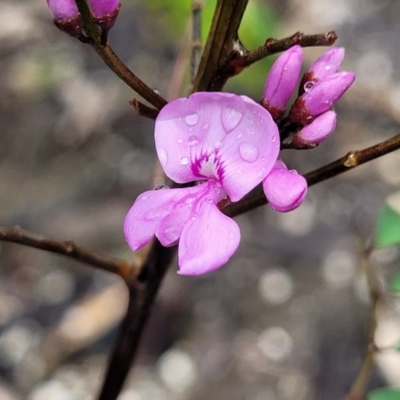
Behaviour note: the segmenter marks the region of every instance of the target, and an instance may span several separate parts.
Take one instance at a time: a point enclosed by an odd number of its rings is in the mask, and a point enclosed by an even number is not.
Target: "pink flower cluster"
[[[195,182],[195,186],[186,188],[153,190],[145,192],[139,196],[126,216],[124,228],[126,240],[133,250],[144,247],[155,235],[164,247],[178,244],[179,274],[198,275],[212,271],[226,263],[238,247],[240,240],[240,231],[236,222],[222,213],[220,208],[231,201],[236,202],[261,183],[270,205],[277,211],[286,212],[298,207],[306,195],[307,181],[294,170],[288,170],[284,163],[278,159],[281,143],[277,122],[283,118],[288,118],[297,130],[293,138],[299,146],[314,145],[326,138],[334,130],[336,115],[330,108],[341,96],[354,80],[354,74],[337,72],[344,56],[343,49],[332,49],[320,57],[303,77],[298,97],[285,117],[286,107],[298,81],[302,59],[302,48],[295,45],[277,59],[268,76],[261,105],[247,97],[224,93],[202,92],[172,101],[161,110],[155,123],[155,144],[159,160],[167,176],[174,181],[181,184]]]

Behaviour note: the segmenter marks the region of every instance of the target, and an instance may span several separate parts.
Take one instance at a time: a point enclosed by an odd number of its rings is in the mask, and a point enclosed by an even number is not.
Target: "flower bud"
[[[284,163],[280,160],[278,160],[272,170],[262,182],[264,192],[272,208],[280,212],[287,212],[296,208],[301,204],[305,197],[307,192],[307,182],[305,178],[297,173],[295,170],[288,170]]]
[[[355,77],[355,73],[345,72],[341,72],[329,75],[322,80],[312,85],[312,82],[308,82],[309,86],[304,94],[296,99],[289,113],[289,117],[292,122],[300,124],[303,126],[310,124],[315,117],[323,113],[331,108],[335,102],[337,102],[354,81]]]
[[[336,126],[336,113],[333,111],[328,111],[318,116],[311,124],[306,126],[300,131],[296,133],[293,137],[292,143],[295,148],[310,148],[314,147],[321,142],[331,135],[334,130]]]
[[[61,30],[65,32],[74,37],[79,37],[82,33],[82,22],[80,13],[74,0],[47,0],[48,7],[54,18],[54,22],[57,27]]]
[[[89,0],[90,7],[95,21],[97,25],[104,29],[108,30],[112,28],[114,24],[119,13],[120,5],[119,0]]]
[[[297,84],[301,67],[303,53],[302,46],[296,45],[283,53],[274,63],[268,75],[264,89],[262,104],[270,113],[275,121],[278,119],[284,114],[287,102],[288,102]]]
[[[299,96],[301,96],[307,89],[310,86],[330,75],[338,72],[344,58],[344,48],[340,48],[336,47],[322,54],[312,65],[307,73],[305,73],[301,80],[299,87]]]

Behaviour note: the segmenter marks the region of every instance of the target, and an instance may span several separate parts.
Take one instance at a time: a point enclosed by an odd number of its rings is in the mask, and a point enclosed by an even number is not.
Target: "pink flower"
[[[262,181],[273,168],[279,152],[279,131],[269,112],[247,97],[224,93],[206,93],[200,92],[171,102],[162,109],[156,121],[155,130],[155,141],[157,153],[161,164],[167,176],[177,183],[200,181],[199,185],[188,188],[148,191],[140,195],[126,216],[124,229],[126,239],[132,249],[136,250],[147,244],[154,234],[164,246],[170,246],[179,242],[179,274],[196,275],[205,273],[220,267],[232,256],[240,241],[240,231],[237,223],[222,213],[217,204],[228,197],[233,201],[239,200]]]
[[[307,192],[307,182],[305,178],[297,173],[295,170],[288,170],[285,164],[281,160],[277,160],[272,170],[263,181],[263,189],[269,203],[274,210],[281,212],[287,212],[296,208],[301,204],[305,197]]]
[[[269,73],[265,84],[262,104],[271,114],[274,120],[277,120],[283,116],[288,101],[293,93],[298,81],[303,57],[303,51],[300,45],[296,45],[291,48],[280,55],[273,65]]]

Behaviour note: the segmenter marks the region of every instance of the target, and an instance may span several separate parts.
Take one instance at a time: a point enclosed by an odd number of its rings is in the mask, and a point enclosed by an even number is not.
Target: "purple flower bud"
[[[269,175],[262,182],[264,192],[272,208],[280,212],[287,212],[296,208],[301,204],[305,197],[307,192],[307,182],[305,178],[297,173],[295,170],[288,170],[282,161],[278,160]]]
[[[331,108],[335,102],[337,102],[354,81],[355,79],[355,74],[348,72],[342,72],[329,75],[322,80],[310,86],[304,94],[296,99],[289,113],[289,117],[292,122],[300,124],[303,126],[310,124],[315,117],[323,113]],[[310,84],[313,82],[307,82]]]
[[[290,98],[297,84],[301,67],[303,52],[301,46],[296,45],[283,53],[274,63],[268,75],[264,89],[262,104],[271,114],[274,120],[279,119],[284,114],[286,105]]]
[[[119,12],[120,4],[119,0],[88,0],[91,8],[92,14],[97,24],[102,28],[107,30],[111,29],[115,22]]]
[[[335,128],[336,124],[336,113],[333,111],[328,111],[318,116],[311,124],[306,126],[300,131],[295,134],[292,142],[295,148],[310,148],[314,147],[321,142],[331,135]]]
[[[336,47],[322,54],[312,65],[308,72],[313,74],[312,80],[322,80],[327,76],[338,72],[340,67],[343,62],[344,56],[344,48]]]
[[[47,0],[48,7],[54,18],[54,22],[57,27],[61,30],[67,33],[72,36],[77,37],[81,35],[82,31],[82,22],[80,13],[74,0]]]

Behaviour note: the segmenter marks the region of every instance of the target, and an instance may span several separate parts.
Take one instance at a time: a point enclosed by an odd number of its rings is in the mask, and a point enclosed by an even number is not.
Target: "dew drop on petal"
[[[177,140],[177,141],[179,144],[183,142],[183,140],[184,139],[180,138],[178,139]]]
[[[203,129],[206,130],[209,128],[209,124],[204,124]]]
[[[199,117],[197,113],[195,113],[185,116],[185,121],[187,124],[192,126],[197,124],[199,120]]]
[[[169,189],[169,187],[168,186],[164,184],[159,184],[161,185],[157,185],[156,188],[155,186],[153,190],[158,190]]]
[[[325,70],[330,71],[332,67],[330,65],[326,65],[325,68]]]
[[[162,166],[165,166],[167,162],[168,158],[168,155],[165,149],[161,148],[160,147],[157,151],[159,160]]]
[[[314,82],[310,81],[308,83],[307,81],[304,85],[304,90],[305,92],[309,92],[313,87],[314,86]]]
[[[266,157],[264,155],[261,159],[261,161],[265,161]]]
[[[226,132],[228,133],[234,129],[240,122],[243,116],[244,115],[240,112],[234,109],[230,108],[225,108],[222,112],[222,117],[221,115],[222,123],[222,124]]]
[[[142,197],[141,195],[141,200],[143,201],[147,201],[148,200],[148,196],[147,195],[143,195]]]
[[[275,143],[277,138],[275,137],[277,136],[273,136],[272,138],[272,142]]]
[[[219,148],[221,145],[221,141],[215,141],[214,143],[214,147],[217,148]]]
[[[243,136],[242,132],[241,134],[240,132],[237,136],[237,139],[241,139]]]
[[[253,144],[247,143],[242,143],[239,147],[239,152],[242,158],[246,161],[251,163],[255,161],[257,161],[256,160],[258,156],[258,150]]]
[[[189,158],[185,156],[180,159],[180,164],[184,166],[189,164]]]
[[[188,142],[190,146],[193,146],[199,143],[199,140],[197,136],[195,135],[191,135],[190,137],[189,135]]]
[[[214,202],[213,201],[212,197],[208,196],[205,198],[205,202],[210,204]]]

